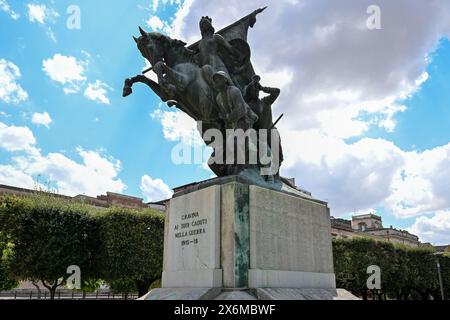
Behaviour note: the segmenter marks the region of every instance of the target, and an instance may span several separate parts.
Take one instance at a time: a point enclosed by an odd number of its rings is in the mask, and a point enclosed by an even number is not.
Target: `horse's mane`
[[[194,61],[194,57],[193,52],[186,48],[187,43],[183,41],[177,39],[173,39],[166,35],[156,32],[152,32],[148,34],[148,36],[157,40],[163,42],[164,45],[167,46],[173,50],[177,53],[182,55],[184,57],[190,62]]]

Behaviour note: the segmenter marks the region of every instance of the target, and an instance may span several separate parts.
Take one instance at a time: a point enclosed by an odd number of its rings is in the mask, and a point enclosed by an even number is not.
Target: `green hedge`
[[[389,242],[377,241],[366,238],[356,238],[354,239],[341,239],[333,241],[334,264],[337,286],[348,290],[365,299],[371,297],[375,299],[437,299],[441,299],[438,277],[436,259],[440,261],[445,292],[445,297],[449,298],[450,290],[450,256],[435,256],[433,248],[415,248],[403,246],[397,246]],[[381,270],[381,290],[368,290],[366,282],[370,275],[366,269],[371,265],[378,265]]]
[[[18,285],[18,282],[12,277],[8,271],[8,259],[11,252],[11,245],[6,234],[1,232],[0,233],[0,291],[5,291],[10,290],[14,288]]]
[[[4,196],[0,198],[0,232],[7,237],[10,251],[5,263],[8,277],[17,280],[41,281],[49,290],[52,298],[58,287],[65,285],[67,279],[70,275],[66,273],[68,266],[77,265],[81,270],[82,287],[89,288],[100,278],[112,283],[123,281],[134,283],[135,287],[129,290],[142,293],[159,277],[162,267],[163,230],[164,226],[162,215],[150,209],[141,211],[115,208],[109,209],[100,209],[57,197],[39,194],[29,197],[20,197]]]
[[[148,292],[150,285],[155,281],[160,278],[162,270],[163,256],[164,216],[161,214],[149,209],[139,211],[119,208],[104,211],[99,217],[100,223],[100,235],[102,239],[102,247],[101,254],[99,258],[102,272],[101,277],[112,284],[112,287],[120,288],[122,292],[131,290],[130,282],[135,284],[140,296]]]
[[[82,287],[88,289],[97,286],[100,278],[109,283],[112,289],[124,293],[138,291],[140,295],[145,294],[153,283],[159,279],[162,272],[164,216],[152,209],[136,210],[119,208],[99,209],[53,196],[38,195],[30,197],[0,196],[0,290],[6,290],[15,286],[18,280],[42,281],[53,296],[57,287],[64,285],[68,276],[66,267],[77,264],[81,270]],[[391,243],[362,238],[346,240],[337,240],[333,241],[334,265],[338,287],[346,289],[363,298],[426,299],[431,298],[440,299],[435,255],[432,249],[395,246]],[[366,283],[368,278],[367,267],[371,265],[378,265],[381,270],[381,290],[368,290]],[[441,256],[440,261],[446,297],[450,297],[450,256]]]

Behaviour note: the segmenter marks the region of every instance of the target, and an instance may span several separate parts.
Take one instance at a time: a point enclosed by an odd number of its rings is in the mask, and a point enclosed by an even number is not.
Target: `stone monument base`
[[[288,288],[261,288],[235,291],[231,290],[226,290],[218,288],[160,288],[152,290],[147,295],[137,300],[181,300],[185,301],[190,300],[239,300],[243,301],[262,300],[361,300],[344,289],[310,289]]]
[[[162,280],[162,288],[153,290],[144,299],[165,299],[190,300],[213,299],[236,299],[240,300],[255,299],[338,299],[352,296],[341,290],[336,290],[333,268],[330,217],[327,203],[313,198],[310,193],[282,184],[267,184],[242,175],[214,179],[178,188],[170,201],[166,212],[164,246],[164,260]]]

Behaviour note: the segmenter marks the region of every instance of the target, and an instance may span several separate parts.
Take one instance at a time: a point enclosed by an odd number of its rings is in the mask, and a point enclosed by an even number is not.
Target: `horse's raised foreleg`
[[[145,84],[157,94],[163,101],[167,101],[171,99],[170,98],[169,96],[166,92],[159,84],[143,75],[137,75],[137,76],[130,78],[126,79],[124,84],[123,93],[123,97],[125,97],[131,94],[132,92],[132,86],[136,83],[141,83]]]

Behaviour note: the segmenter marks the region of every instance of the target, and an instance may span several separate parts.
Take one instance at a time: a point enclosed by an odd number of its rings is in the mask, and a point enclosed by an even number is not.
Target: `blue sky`
[[[283,0],[272,3],[249,34],[253,63],[264,84],[280,87],[283,93],[274,107],[274,113],[287,115],[279,125],[287,158],[281,172],[318,197],[329,201],[332,215],[346,217],[359,212],[375,212],[382,215],[384,224],[405,228],[434,243],[450,243],[450,190],[446,183],[450,178],[450,106],[450,40],[450,4],[442,0],[418,1],[379,1],[382,15],[382,30],[365,29],[369,0],[349,0],[338,2],[327,0]],[[211,177],[211,172],[200,165],[175,165],[171,159],[171,152],[179,140],[195,132],[194,124],[184,115],[161,104],[157,96],[144,86],[136,85],[131,96],[122,99],[123,79],[140,73],[145,64],[131,37],[137,35],[139,26],[191,42],[199,38],[198,19],[204,15],[211,15],[217,30],[263,5],[268,1],[176,0],[132,1],[35,0],[28,1],[0,0],[0,183],[33,188],[34,180],[47,181],[61,193],[98,195],[107,191],[114,191],[154,200],[170,196],[170,188]],[[76,5],[80,10],[81,29],[67,28],[69,5]]]
[[[1,12],[1,39],[4,44],[0,49],[0,57],[13,63],[20,68],[21,75],[20,84],[30,97],[16,105],[1,104],[2,111],[9,115],[1,117],[2,122],[9,125],[30,127],[37,141],[37,146],[43,154],[55,152],[62,153],[77,162],[81,161],[76,148],[81,147],[86,150],[95,150],[105,156],[111,156],[121,161],[120,178],[126,186],[125,193],[142,197],[140,189],[140,180],[144,173],[154,177],[163,177],[167,185],[174,186],[191,182],[193,178],[201,180],[209,177],[210,173],[195,167],[170,165],[171,143],[165,142],[161,128],[149,115],[158,107],[159,99],[146,88],[137,86],[133,95],[125,99],[121,97],[124,78],[140,73],[144,64],[131,36],[138,33],[138,25],[144,26],[149,13],[145,8],[150,8],[148,1],[131,1],[125,6],[123,2],[99,1],[87,1],[29,2],[35,4],[43,4],[59,13],[54,23],[50,22],[44,24],[30,22],[29,14],[26,2],[18,3],[10,1],[11,8],[22,16],[17,21],[8,16],[6,12]],[[56,54],[73,57],[85,64],[83,76],[88,78],[76,94],[65,94],[61,84],[50,79],[43,70],[43,61],[52,58]],[[83,95],[86,84],[99,80],[111,88],[107,89],[108,104],[90,100]],[[81,9],[81,30],[69,30],[66,26],[66,21],[69,16],[66,12],[67,7],[77,2]],[[30,123],[30,116],[36,112],[48,112],[53,122],[47,127]],[[11,160],[11,154],[2,152],[2,164],[8,164]],[[52,40],[46,28],[51,28],[55,35],[56,41]],[[162,7],[160,12],[171,12]]]
[[[449,105],[450,97],[450,87],[449,83],[450,75],[450,43],[448,39],[443,39],[436,50],[430,56],[432,63],[426,68],[429,75],[429,80],[423,84],[422,89],[404,102],[407,107],[406,111],[397,115],[396,118],[397,124],[394,132],[387,132],[378,128],[374,128],[365,136],[386,138],[392,141],[404,150],[415,150],[422,151],[444,145],[450,141],[450,109]]]
[[[421,90],[405,101],[406,111],[400,113],[395,116],[396,124],[395,131],[389,132],[378,127],[373,127],[364,135],[368,137],[388,139],[404,150],[421,152],[447,144],[450,140],[450,107],[449,103],[450,99],[450,41],[444,38],[439,44],[438,48],[429,55],[432,61],[427,68],[429,76],[429,80],[422,85]],[[407,228],[414,222],[414,218],[402,219],[396,218],[389,214],[383,207],[379,207],[378,212],[383,214],[385,226],[392,225],[401,228]],[[357,137],[349,140],[356,141],[361,137]]]

